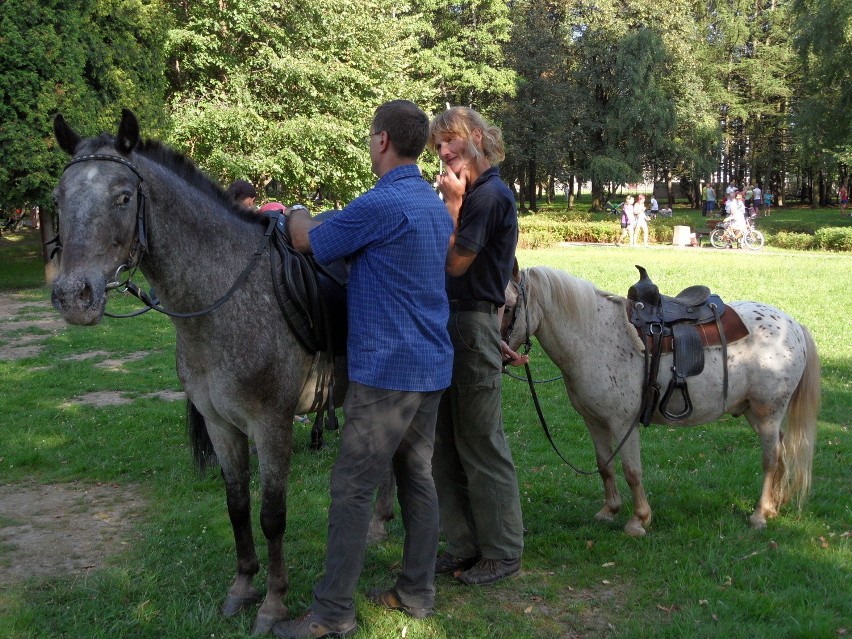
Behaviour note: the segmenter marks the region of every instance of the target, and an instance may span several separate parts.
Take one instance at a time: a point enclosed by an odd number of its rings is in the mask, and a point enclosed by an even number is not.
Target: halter
[[[525,355],[529,354],[532,346],[531,337],[529,333],[529,313],[525,298],[525,273],[521,272],[519,276],[519,280],[516,285],[518,293],[518,297],[516,303],[512,308],[512,312],[509,323],[507,327],[506,338],[508,344],[513,332],[517,318],[518,305],[523,304],[525,316],[525,339],[523,343]]]
[[[137,198],[136,221],[136,233],[135,244],[126,262],[118,267],[112,281],[107,283],[105,287],[107,291],[123,287],[128,291],[128,285],[144,254],[148,249],[145,212],[146,197],[142,191],[143,177],[137,168],[130,162],[119,156],[104,154],[90,154],[72,158],[63,169],[63,173],[71,166],[78,163],[89,161],[109,161],[124,165],[128,168],[137,176],[138,180],[136,187]],[[61,252],[62,248],[61,242],[58,235],[51,241],[57,245],[53,253]],[[119,280],[123,271],[129,271],[127,278],[122,284]]]
[[[127,261],[118,267],[112,281],[105,285],[105,291],[123,288],[123,292],[129,292],[146,304],[145,308],[128,314],[118,315],[105,312],[106,316],[114,318],[128,318],[137,316],[148,311],[153,310],[175,318],[191,318],[201,316],[211,312],[226,302],[245,281],[254,269],[265,249],[276,226],[281,220],[285,220],[283,214],[267,215],[268,223],[264,235],[247,265],[228,291],[213,304],[201,310],[185,313],[166,310],[160,305],[158,299],[142,290],[131,280],[144,254],[148,251],[145,209],[146,198],[142,190],[143,178],[138,169],[130,162],[121,157],[107,154],[91,154],[73,158],[65,166],[62,173],[74,164],[87,161],[109,161],[124,165],[132,171],[139,180],[137,184],[136,242]],[[50,242],[57,244],[54,253],[63,250],[58,236]],[[129,271],[125,282],[119,282],[122,271]]]

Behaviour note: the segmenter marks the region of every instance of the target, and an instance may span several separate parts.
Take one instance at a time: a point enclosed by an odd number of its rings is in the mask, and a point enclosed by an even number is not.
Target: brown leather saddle
[[[261,214],[267,218],[276,218],[275,229],[272,236],[270,255],[273,287],[282,313],[293,332],[308,351],[315,353],[325,353],[331,363],[336,356],[345,355],[348,329],[347,317],[346,286],[348,282],[348,267],[343,259],[328,265],[321,264],[313,256],[301,253],[293,248],[287,225],[287,219],[280,210],[270,210]],[[334,413],[333,380],[328,387],[328,413],[327,429],[337,429],[337,420]],[[316,217],[329,217],[337,211],[329,211]],[[321,397],[323,389],[317,389],[317,396]]]
[[[686,378],[700,374],[704,368],[704,351],[708,346],[721,345],[723,365],[723,405],[726,404],[728,387],[727,358],[727,344],[746,336],[748,332],[740,317],[705,286],[700,285],[688,287],[673,297],[661,294],[643,267],[637,265],[641,279],[628,290],[629,318],[645,344],[645,372],[640,420],[643,425],[650,423],[655,407],[668,419],[676,421],[687,418],[692,412],[693,408],[688,389]],[[673,352],[672,377],[662,398],[657,380],[661,354]],[[669,409],[669,402],[675,394],[680,394],[682,406],[679,410]]]

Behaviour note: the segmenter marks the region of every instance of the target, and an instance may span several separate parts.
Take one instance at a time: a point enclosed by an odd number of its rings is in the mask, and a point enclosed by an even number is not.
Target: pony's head
[[[525,273],[520,271],[517,259],[514,259],[512,275],[505,290],[505,305],[500,327],[502,339],[507,343],[512,350],[517,350],[531,335],[528,328],[529,315],[527,303],[524,277]]]
[[[66,166],[54,195],[60,222],[60,238],[61,256],[59,274],[53,285],[52,301],[65,320],[72,324],[91,325],[98,323],[103,315],[108,284],[117,280],[121,271],[136,266],[144,249],[144,199],[141,176],[131,160],[139,141],[139,127],[136,115],[124,108],[116,136],[103,133],[96,137],[84,139],[72,129],[60,114],[54,118],[54,132],[59,146],[72,158]]]

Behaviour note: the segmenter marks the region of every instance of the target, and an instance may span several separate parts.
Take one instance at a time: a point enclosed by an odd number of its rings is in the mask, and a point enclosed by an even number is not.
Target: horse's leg
[[[783,413],[779,413],[776,407],[766,406],[751,406],[746,413],[746,417],[759,436],[762,448],[763,483],[759,500],[750,520],[752,527],[756,529],[765,529],[767,518],[776,517],[778,510],[778,492],[780,481],[784,474],[783,462],[781,455],[781,435],[780,426],[783,419]]]
[[[314,422],[313,422],[310,435],[310,449],[316,451],[322,450],[324,447],[324,439],[323,434],[325,418],[322,412],[318,411],[315,416]]]
[[[645,526],[651,522],[651,509],[647,499],[642,481],[642,473],[639,432],[637,427],[625,442],[620,451],[624,476],[631,489],[633,500],[633,514],[624,528],[626,534],[633,536],[642,536],[646,534]],[[624,438],[624,433],[619,433],[618,439]]]
[[[369,545],[387,539],[388,535],[384,523],[394,518],[394,506],[396,490],[396,486],[395,477],[392,466],[388,466],[377,489],[373,515],[370,522],[370,526],[367,539]]]
[[[282,601],[289,585],[287,570],[283,554],[283,538],[286,526],[286,494],[291,460],[293,435],[292,420],[292,411],[285,411],[288,417],[284,422],[277,415],[257,425],[254,434],[257,443],[261,485],[261,500],[260,523],[267,542],[268,560],[267,593],[259,609],[252,631],[253,635],[268,634],[276,622],[286,620],[287,610]]]
[[[234,535],[237,558],[237,575],[228,592],[221,612],[227,616],[233,616],[247,606],[255,603],[260,600],[260,595],[253,585],[253,579],[259,569],[252,532],[249,479],[249,446],[247,437],[230,425],[215,419],[206,418],[207,430],[220,465],[225,486],[227,507]]]
[[[595,515],[595,519],[606,521],[612,521],[621,508],[622,500],[617,487],[614,471],[614,464],[611,460],[606,463],[612,454],[612,434],[607,426],[586,419],[586,424],[595,448],[597,466],[604,486],[605,502],[604,507]]]

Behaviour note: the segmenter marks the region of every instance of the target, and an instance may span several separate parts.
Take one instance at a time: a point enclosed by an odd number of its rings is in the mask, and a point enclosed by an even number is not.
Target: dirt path
[[[0,485],[0,568],[0,584],[17,583],[30,578],[84,574],[103,566],[107,557],[123,549],[132,539],[133,522],[140,515],[145,503],[138,491],[128,486],[74,483],[47,485],[25,484]]]
[[[123,549],[132,539],[133,525],[145,506],[145,501],[135,488],[127,486],[79,483],[40,485],[34,483],[0,484],[0,584],[16,583],[26,579],[85,573],[103,566],[108,556]],[[39,355],[45,341],[65,328],[65,323],[46,301],[34,301],[20,294],[0,292],[0,361],[15,361]],[[135,353],[116,359],[103,350],[71,356],[76,360],[97,359],[95,366],[118,370],[126,363],[144,357],[146,353]],[[94,406],[116,405],[134,401],[117,391],[101,391],[69,399],[68,403],[83,403]],[[183,400],[183,393],[165,391],[145,396],[158,396],[166,400]],[[46,332],[36,334],[24,332],[34,326]]]

